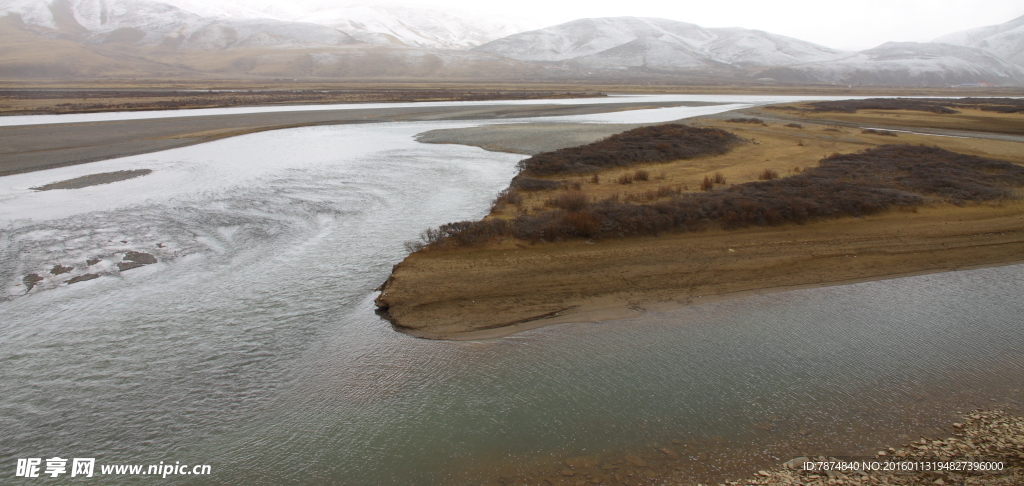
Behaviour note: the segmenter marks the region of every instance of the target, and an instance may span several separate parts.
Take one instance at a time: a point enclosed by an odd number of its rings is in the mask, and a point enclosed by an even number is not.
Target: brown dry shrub
[[[952,105],[952,100],[935,99],[931,100],[896,98],[877,98],[873,99],[846,100],[811,102],[806,105],[816,112],[830,112],[853,113],[862,109],[889,110],[904,110],[921,111],[942,114],[953,114],[959,112],[946,107]]]
[[[590,202],[586,195],[580,192],[570,192],[553,199],[546,200],[546,205],[555,207],[569,211],[579,211],[585,208]]]
[[[560,181],[545,179],[541,179],[526,177],[521,174],[513,178],[509,189],[531,192],[534,191],[540,191],[553,190],[562,188],[566,185],[565,181]]]
[[[714,182],[709,176],[705,176],[702,181],[699,188],[703,191],[710,191],[714,186]]]
[[[860,132],[863,134],[869,134],[887,136],[897,137],[896,132],[886,130],[864,129]]]
[[[757,118],[751,118],[738,117],[732,118],[726,120],[727,122],[734,123],[759,124],[765,125],[764,120]]]
[[[773,180],[779,178],[778,172],[774,170],[766,168],[758,175],[758,179],[767,181],[768,180]]]
[[[738,137],[724,130],[711,128],[699,128],[678,124],[667,124],[633,129],[591,144],[561,149],[535,155],[519,162],[518,166],[522,173],[532,177],[577,174],[589,174],[609,169],[627,167],[643,164],[662,163],[710,155],[724,154],[741,141]]]
[[[679,184],[673,188],[672,186],[659,186],[656,193],[657,197],[661,198],[682,194],[682,188]]]
[[[567,226],[573,230],[576,234],[562,232],[564,236],[574,236],[591,237],[596,235],[601,225],[601,221],[594,215],[584,210],[579,212],[570,212],[563,215],[562,220]]]
[[[522,196],[518,191],[505,189],[506,190],[499,194],[499,195],[495,200],[493,204],[495,206],[499,204],[516,205],[522,204],[523,200]]]

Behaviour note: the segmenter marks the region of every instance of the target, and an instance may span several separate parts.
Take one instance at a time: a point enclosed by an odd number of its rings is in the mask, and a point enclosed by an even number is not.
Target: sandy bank
[[[429,251],[414,254],[396,266],[381,296],[392,304],[387,311],[397,328],[419,337],[442,339],[479,339],[496,337],[555,323],[593,321],[627,317],[643,310],[659,310],[722,296],[811,285],[822,285],[1024,261],[1024,204],[1018,202],[997,207],[932,207],[913,212],[896,212],[857,219],[825,221],[811,224],[610,240],[594,244],[584,241],[530,245],[510,241],[500,248]]]
[[[425,143],[471,145],[487,150],[530,155],[570,147],[587,144],[642,125],[636,124],[590,124],[568,123],[532,123],[530,124],[513,124],[491,125],[461,129],[443,129],[427,131],[417,136],[415,140]]]

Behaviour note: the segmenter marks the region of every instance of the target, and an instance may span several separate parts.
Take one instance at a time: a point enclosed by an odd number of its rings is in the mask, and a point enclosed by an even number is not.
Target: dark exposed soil
[[[143,176],[152,173],[152,169],[140,169],[136,170],[125,170],[112,172],[93,174],[72,179],[52,183],[37,187],[30,188],[33,190],[42,191],[61,189],[75,189],[127,180]]]
[[[89,274],[85,274],[74,277],[68,280],[66,283],[71,284],[95,279],[100,277],[100,275],[91,273]]]

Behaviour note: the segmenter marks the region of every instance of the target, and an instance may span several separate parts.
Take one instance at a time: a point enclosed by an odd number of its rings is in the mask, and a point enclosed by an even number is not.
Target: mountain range
[[[949,34],[929,43],[889,43],[861,52],[842,51],[785,36],[744,28],[708,28],[667,19],[622,17],[586,19],[540,28],[524,20],[394,5],[333,6],[329,4],[274,4],[259,0],[235,0],[215,5],[193,0],[0,0],[0,79],[213,78],[538,80],[596,78],[630,81],[652,78],[808,83],[908,85],[942,85],[983,82],[1000,85],[1024,85],[1024,16],[1004,24]]]

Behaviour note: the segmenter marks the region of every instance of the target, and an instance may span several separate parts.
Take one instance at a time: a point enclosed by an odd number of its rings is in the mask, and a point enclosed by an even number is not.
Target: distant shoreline
[[[942,96],[951,97],[976,96],[1024,97],[1024,87],[988,87],[966,88],[896,86],[861,86],[851,87],[830,85],[770,84],[705,85],[681,83],[641,84],[618,83],[613,81],[588,83],[574,82],[408,82],[389,80],[370,82],[292,82],[225,80],[184,80],[179,82],[99,80],[75,82],[49,81],[0,80],[0,117],[39,114],[65,114],[168,110],[260,106],[277,106],[319,104],[384,103],[439,101],[483,101],[537,99],[592,98],[619,95],[691,94],[696,95],[811,95],[838,96]]]
[[[11,126],[0,126],[0,138],[4,143],[0,156],[0,176],[43,170],[165,150],[263,131],[316,126],[406,121],[485,120],[590,114],[642,108],[654,108],[686,105],[686,103],[644,102],[570,105],[560,104],[479,104],[448,106],[400,106],[381,108],[347,108],[310,111],[279,111],[258,113],[203,115],[76,123]]]
[[[257,90],[236,89],[210,90],[128,88],[124,89],[54,88],[50,89],[9,88],[0,90],[0,99],[5,100],[0,106],[0,116],[14,116],[44,114],[69,114],[196,109],[267,106],[299,106],[315,104],[399,103],[449,101],[479,101],[600,98],[607,96],[601,92],[572,91],[552,91],[517,89],[494,90],[466,88],[462,89],[379,89],[374,90],[320,89],[292,90],[275,89]]]

